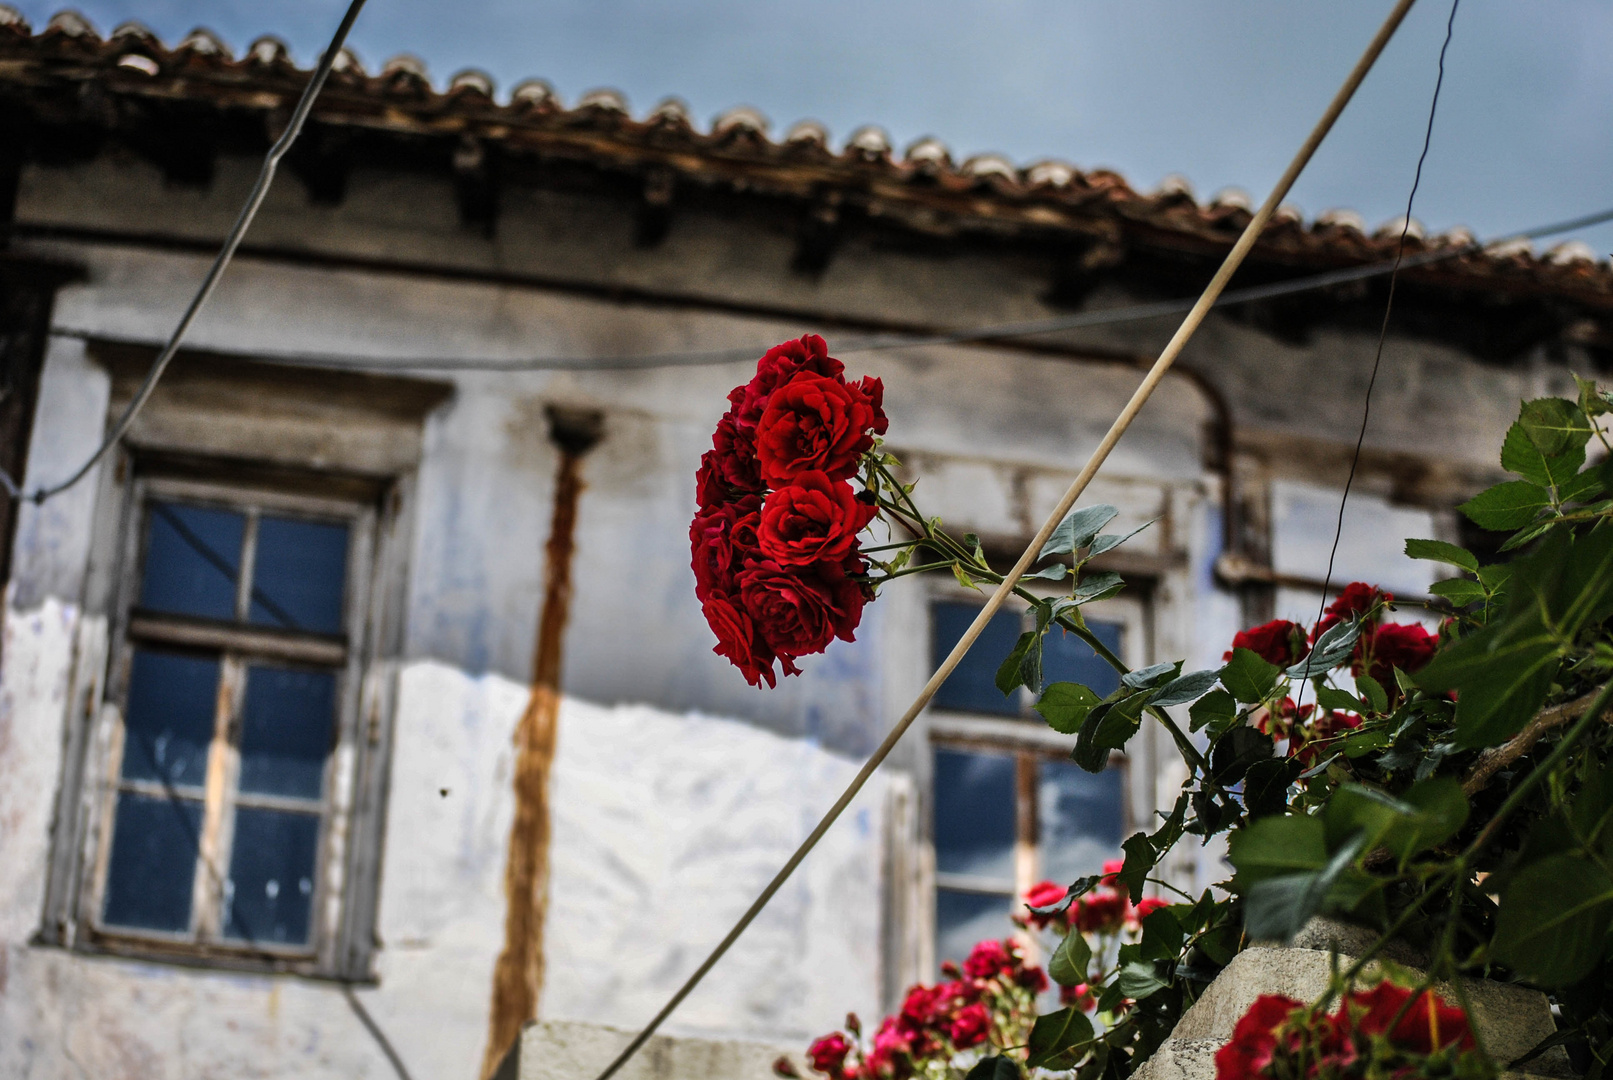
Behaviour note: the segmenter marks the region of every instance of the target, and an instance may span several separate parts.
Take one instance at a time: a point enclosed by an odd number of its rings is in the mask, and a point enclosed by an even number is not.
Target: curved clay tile
[[[411,54],[399,54],[387,60],[381,67],[379,78],[383,91],[391,95],[421,98],[428,96],[432,91],[428,68],[422,59]]]
[[[960,168],[960,172],[977,180],[997,179],[1016,185],[1019,180],[1018,171],[1008,159],[1000,155],[987,153],[970,157],[963,162]]]
[[[9,5],[0,4],[0,26],[22,34],[27,35],[31,33],[31,26],[19,10]]]
[[[1486,247],[1485,251],[1492,259],[1520,261],[1532,257],[1534,253],[1533,243],[1529,239],[1520,237],[1500,242]]]
[[[1172,173],[1164,177],[1154,190],[1149,193],[1152,198],[1161,204],[1175,204],[1190,203],[1196,205],[1196,197],[1191,183],[1184,175]]]
[[[1456,226],[1444,232],[1428,239],[1431,246],[1448,247],[1467,247],[1476,242],[1476,236],[1467,226]]]
[[[516,85],[512,92],[510,101],[511,107],[523,111],[546,114],[561,110],[563,106],[553,86],[543,79],[527,79]]]
[[[613,89],[603,88],[590,91],[582,95],[575,106],[575,110],[590,110],[628,115],[628,102],[623,94]]]
[[[344,46],[337,55],[331,69],[333,74],[345,76],[351,79],[362,79],[367,78],[368,74],[358,56],[351,48]]]
[[[934,137],[926,136],[909,145],[904,152],[903,159],[905,163],[928,175],[933,175],[951,170],[954,163],[949,149],[946,144]]]
[[[1404,226],[1407,238],[1422,241],[1426,234],[1423,224],[1415,218],[1408,219],[1403,214],[1383,223],[1372,233],[1372,238],[1380,240],[1398,240]]]
[[[874,125],[865,125],[855,130],[846,142],[845,151],[848,155],[859,157],[868,161],[881,161],[890,159],[891,147],[889,137],[883,129]]]
[[[829,133],[824,125],[814,120],[801,120],[792,125],[785,134],[784,141],[787,146],[803,148],[817,148],[827,150],[829,142]]]
[[[48,22],[41,36],[59,35],[77,39],[99,40],[99,34],[91,22],[83,15],[73,9],[65,9],[53,15]]]
[[[714,137],[731,139],[738,138],[747,138],[753,141],[765,141],[767,132],[771,126],[768,118],[757,109],[747,106],[739,106],[725,111],[717,116],[712,124],[711,133]]]
[[[1217,209],[1239,210],[1252,213],[1254,206],[1251,195],[1244,189],[1236,187],[1225,187],[1211,197],[1210,205]]]
[[[690,131],[693,127],[687,103],[676,97],[669,97],[662,100],[644,119],[644,123],[650,126],[667,130]]]
[[[159,49],[163,47],[161,41],[152,29],[137,21],[129,20],[120,24],[112,31],[107,40],[113,42],[133,41],[151,47]],[[0,22],[3,22],[3,15],[0,15]]]
[[[446,92],[449,96],[460,98],[471,96],[479,96],[489,101],[493,100],[496,87],[491,75],[477,69],[463,69],[450,78]]]
[[[1303,225],[1304,215],[1302,210],[1297,204],[1285,202],[1279,205],[1270,218],[1270,224],[1295,225]]]
[[[255,39],[246,51],[244,58],[249,64],[265,67],[275,67],[292,66],[288,47],[284,41],[277,37],[266,35]]]
[[[227,45],[215,34],[205,28],[198,27],[185,36],[174,48],[174,52],[187,52],[195,55],[228,60],[233,59],[233,54]]]
[[[1341,208],[1326,210],[1315,218],[1315,229],[1320,230],[1328,229],[1351,230],[1365,236],[1365,224],[1363,216],[1357,211]]]
[[[1543,256],[1546,261],[1559,265],[1568,265],[1587,262],[1593,263],[1597,261],[1597,253],[1589,244],[1579,240],[1570,240],[1558,244],[1547,250]]]
[[[1025,181],[1028,186],[1035,188],[1050,188],[1060,190],[1071,187],[1080,176],[1079,171],[1072,165],[1066,162],[1054,160],[1044,160],[1033,164],[1025,171]]]
[[[140,52],[130,51],[119,57],[117,67],[138,71],[149,76],[157,76],[160,72],[160,66],[156,60]]]

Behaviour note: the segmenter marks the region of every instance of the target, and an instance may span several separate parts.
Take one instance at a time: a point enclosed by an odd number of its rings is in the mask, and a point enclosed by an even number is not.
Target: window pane
[[[124,792],[118,799],[107,879],[104,920],[109,925],[163,931],[181,932],[189,930],[197,849],[202,810],[201,803],[192,800],[155,798]]]
[[[969,893],[938,889],[936,898],[937,962],[951,960],[960,964],[965,960],[976,943],[983,940],[1004,938],[1015,930],[1010,920],[1013,901],[1011,896]]]
[[[335,672],[252,666],[248,672],[242,720],[240,783],[241,791],[315,799],[322,796],[324,762],[331,746],[336,684]]]
[[[231,938],[259,944],[304,944],[308,938],[319,827],[318,815],[239,807],[236,812],[230,874],[225,886],[224,934]]]
[[[995,672],[1012,651],[1022,630],[1020,613],[1000,611],[987,625],[976,642],[934,697],[934,705],[940,708],[1018,716],[1020,712],[1019,693],[1005,696],[995,685]],[[931,606],[932,628],[932,670],[940,664],[963,635],[980,610],[977,605],[955,602],[936,602]]]
[[[234,620],[245,517],[237,512],[197,506],[150,501],[146,552],[139,606],[149,610],[225,620]]]
[[[347,525],[263,516],[259,521],[249,621],[257,624],[333,635],[341,632],[348,536]]]
[[[1010,891],[1014,878],[1013,852],[1016,827],[1016,764],[1012,755],[972,753],[937,748],[934,761],[934,838],[938,872],[964,874],[1001,880]]]
[[[1038,779],[1038,818],[1043,876],[1064,885],[1084,875],[1099,872],[1105,860],[1117,857],[1123,833],[1123,794],[1121,770],[1112,767],[1099,774],[1090,774],[1072,763],[1051,761],[1040,764]]]
[[[1071,681],[1087,686],[1101,697],[1105,697],[1119,687],[1119,676],[1112,666],[1102,659],[1081,639],[1054,626],[1047,633],[1044,639],[1043,666],[1044,682]],[[1124,624],[1089,619],[1087,625],[1100,642],[1117,656],[1124,657],[1123,644]]]
[[[142,650],[134,652],[126,714],[122,776],[127,779],[165,781],[173,785],[200,786],[205,782],[208,750],[214,728],[219,666],[218,659]]]

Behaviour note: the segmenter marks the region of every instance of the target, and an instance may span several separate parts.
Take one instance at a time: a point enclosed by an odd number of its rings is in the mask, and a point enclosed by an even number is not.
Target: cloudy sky
[[[780,131],[798,118],[818,118],[840,139],[865,122],[884,126],[899,146],[933,133],[961,156],[994,150],[1023,163],[1047,157],[1116,169],[1145,191],[1170,174],[1183,174],[1202,198],[1231,185],[1263,196],[1389,8],[1390,0],[819,0],[810,3],[752,0],[369,0],[351,44],[370,68],[402,51],[424,58],[438,83],[465,66],[490,72],[504,93],[526,76],[547,78],[568,102],[593,87],[617,87],[640,114],[668,95],[682,97],[702,120],[738,103],[760,108]],[[1599,0],[1464,0],[1458,12],[1434,141],[1414,214],[1435,230],[1461,224],[1487,238],[1613,206],[1613,1]],[[1292,196],[1307,214],[1349,206],[1375,225],[1402,213],[1420,142],[1450,0],[1421,0]],[[171,42],[196,25],[207,25],[238,49],[263,32],[287,39],[301,64],[311,63],[346,5],[340,0],[81,0],[79,7],[103,32],[136,18]],[[1613,224],[1579,232],[1603,259],[1613,250]],[[57,6],[49,0],[20,0],[23,12],[39,26]]]

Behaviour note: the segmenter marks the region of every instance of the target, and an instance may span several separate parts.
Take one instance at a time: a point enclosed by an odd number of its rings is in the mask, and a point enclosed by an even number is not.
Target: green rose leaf
[[[1522,528],[1530,524],[1540,512],[1551,505],[1550,495],[1542,486],[1525,481],[1507,481],[1485,490],[1458,507],[1467,517],[1482,528],[1494,531],[1509,531]]]
[[[1085,686],[1071,682],[1056,682],[1047,686],[1036,704],[1035,709],[1054,730],[1067,735],[1076,734],[1090,710],[1100,700],[1097,694]]]
[[[1368,675],[1364,674],[1356,677],[1355,681],[1357,690],[1364,700],[1368,702],[1373,712],[1381,714],[1389,712],[1389,703],[1387,694],[1383,686],[1375,679]]]
[[[1457,608],[1468,604],[1485,600],[1487,595],[1483,586],[1477,582],[1464,578],[1453,578],[1437,582],[1430,586],[1430,592],[1449,600]]]
[[[1583,450],[1593,433],[1589,420],[1576,404],[1560,398],[1542,398],[1523,403],[1517,423],[1522,427],[1531,443],[1546,457],[1557,457]]]
[[[1533,862],[1514,875],[1503,891],[1495,925],[1494,958],[1527,979],[1550,988],[1570,984],[1588,975],[1600,960],[1607,935],[1613,924],[1613,880],[1592,861],[1569,854],[1558,854]]]
[[[1092,541],[1089,547],[1089,557],[1095,556],[1118,547],[1157,521],[1159,519],[1151,519],[1125,535],[1105,534],[1096,536]]]
[[[1234,648],[1232,658],[1220,671],[1219,680],[1237,700],[1246,704],[1259,704],[1271,693],[1280,670],[1247,648]]]
[[[1029,1054],[1026,1064],[1032,1068],[1045,1067],[1077,1048],[1093,1041],[1094,1033],[1090,1021],[1079,1009],[1071,1007],[1040,1016],[1036,1020],[1029,1038]]]
[[[1239,891],[1246,891],[1262,881],[1293,874],[1321,870],[1329,860],[1322,819],[1301,815],[1263,817],[1243,829],[1234,831],[1230,837],[1228,859],[1237,871],[1234,884]]]
[[[1090,945],[1079,929],[1071,929],[1055,950],[1050,960],[1048,971],[1053,980],[1062,986],[1073,986],[1088,982],[1092,956]]]
[[[1340,664],[1352,654],[1361,630],[1361,623],[1357,620],[1338,622],[1322,633],[1306,657],[1287,669],[1287,673],[1290,678],[1302,679],[1320,676]]]
[[[1501,463],[1504,468],[1541,487],[1561,485],[1572,479],[1584,463],[1584,446],[1568,447],[1553,455],[1544,454],[1521,420],[1514,423],[1506,435],[1501,454]]]
[[[1079,585],[1073,591],[1070,599],[1077,605],[1093,602],[1111,597],[1123,590],[1125,583],[1118,573],[1111,572],[1084,575]]]
[[[1147,689],[1159,684],[1169,676],[1173,676],[1179,665],[1165,662],[1132,671],[1122,676],[1121,681],[1124,685],[1138,689]]]
[[[1458,567],[1471,572],[1476,572],[1478,568],[1478,560],[1474,555],[1457,545],[1442,541],[1422,539],[1408,539],[1405,543],[1405,554],[1414,559],[1437,561]]]
[[[1126,887],[1133,903],[1140,901],[1148,872],[1156,865],[1158,855],[1146,834],[1139,832],[1124,840],[1122,847],[1125,856],[1122,869],[1117,876],[1117,882]]]
[[[1151,704],[1162,707],[1183,704],[1197,700],[1212,688],[1218,680],[1219,672],[1215,670],[1202,670],[1183,675],[1164,685],[1153,697]]]
[[[1255,763],[1273,758],[1274,745],[1271,737],[1251,727],[1243,726],[1233,728],[1214,744],[1211,754],[1211,769],[1215,782],[1225,787],[1239,782]]]
[[[995,678],[995,685],[1006,696],[1011,694],[1018,687],[1026,683],[1025,675],[1028,658],[1033,650],[1038,654],[1035,664],[1039,674],[1040,634],[1033,631],[1026,631],[1020,635],[1013,650],[998,668]]]
[[[970,1069],[964,1080],[1021,1080],[1022,1074],[1017,1062],[1010,1058],[1002,1056],[990,1056],[982,1059]]]
[[[1141,1001],[1168,987],[1168,982],[1161,978],[1155,964],[1150,961],[1133,960],[1124,964],[1118,973],[1117,982],[1124,996]]]
[[[1148,914],[1142,921],[1142,934],[1141,943],[1143,957],[1148,960],[1177,960],[1185,940],[1185,932],[1179,920],[1169,907],[1162,907]]]
[[[1222,688],[1210,692],[1193,704],[1189,711],[1190,719],[1190,730],[1195,732],[1208,726],[1213,729],[1221,725],[1228,725],[1235,717],[1238,710],[1236,701],[1230,693]]]
[[[1075,550],[1090,545],[1100,530],[1119,513],[1114,506],[1103,504],[1073,510],[1057,527],[1038,555],[1038,561],[1057,555],[1072,554]]]

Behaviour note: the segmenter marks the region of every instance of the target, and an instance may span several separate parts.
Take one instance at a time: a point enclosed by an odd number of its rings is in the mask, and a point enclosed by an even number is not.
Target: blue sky
[[[351,44],[371,69],[400,51],[425,58],[438,85],[459,68],[477,67],[493,75],[503,93],[529,75],[549,79],[568,102],[596,86],[619,88],[639,114],[667,95],[682,97],[703,122],[731,105],[751,104],[773,119],[775,134],[799,118],[818,118],[841,140],[860,123],[879,123],[900,146],[929,133],[950,144],[956,156],[994,150],[1023,163],[1046,157],[1116,169],[1145,191],[1173,172],[1187,177],[1202,198],[1228,185],[1263,196],[1391,4],[1389,0],[828,0],[788,4],[765,0],[457,0],[369,0]],[[1432,151],[1414,213],[1434,230],[1464,224],[1485,237],[1613,206],[1613,4],[1606,0],[1465,0],[1459,9]],[[1419,146],[1449,0],[1421,0],[1291,197],[1310,215],[1335,207],[1354,208],[1373,226],[1402,213]],[[105,33],[125,19],[138,19],[172,42],[195,25],[207,25],[238,49],[263,32],[286,38],[301,63],[310,63],[346,6],[339,0],[89,0],[78,6]],[[1613,224],[1579,233],[1605,259],[1613,248]],[[57,5],[21,0],[23,13],[40,26]]]

